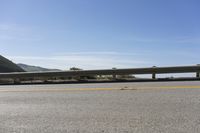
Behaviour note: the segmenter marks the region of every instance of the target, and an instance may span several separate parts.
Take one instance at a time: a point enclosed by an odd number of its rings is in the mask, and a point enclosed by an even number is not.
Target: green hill
[[[0,73],[13,72],[24,72],[24,70],[11,61],[0,55]]]

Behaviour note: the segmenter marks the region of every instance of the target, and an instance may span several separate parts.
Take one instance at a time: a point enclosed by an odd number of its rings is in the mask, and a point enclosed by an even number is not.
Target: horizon
[[[125,1],[119,0],[88,0],[84,1],[78,0],[74,1],[68,0],[60,0],[59,2],[54,0],[46,0],[42,1],[36,0],[20,0],[18,1],[0,0],[0,38],[1,54],[5,57],[16,63],[20,63],[48,68],[66,70],[72,67],[78,67],[84,69],[110,69],[114,67],[119,68],[132,68],[158,66],[170,66],[193,65],[199,64],[200,59],[199,55],[200,47],[200,27],[199,8],[200,2],[197,0],[186,0],[182,1],[178,0],[163,1],[155,0],[150,1],[144,0],[129,0]]]

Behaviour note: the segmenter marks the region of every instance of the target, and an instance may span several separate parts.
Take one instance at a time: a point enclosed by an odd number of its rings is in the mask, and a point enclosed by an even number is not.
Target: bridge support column
[[[14,82],[14,84],[20,84],[20,80],[21,79],[17,78],[13,80]]]
[[[200,72],[197,72],[196,75],[197,78],[200,78]]]
[[[156,74],[154,72],[152,75],[152,79],[156,79]]]
[[[199,78],[200,78],[200,71],[197,71],[196,73],[196,77]],[[200,66],[200,64],[197,64],[197,66]]]
[[[156,72],[152,73],[152,79],[156,79],[156,73],[154,73]],[[156,68],[156,66],[151,67],[154,68]]]
[[[111,75],[113,76],[113,80],[116,80],[117,78],[118,77],[114,74],[115,75]]]
[[[116,73],[115,75],[115,71],[112,76],[114,81],[115,80],[117,79]],[[118,69],[114,67],[112,69],[114,70]]]

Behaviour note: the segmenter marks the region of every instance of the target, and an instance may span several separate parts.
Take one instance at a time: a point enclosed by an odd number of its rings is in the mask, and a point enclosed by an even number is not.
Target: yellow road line
[[[59,92],[76,91],[100,91],[117,90],[152,90],[157,89],[155,90],[170,89],[200,89],[200,86],[163,86],[147,87],[141,87],[138,86],[134,87],[130,87],[122,88],[124,87],[118,88],[77,88],[61,89],[0,89],[0,92]]]

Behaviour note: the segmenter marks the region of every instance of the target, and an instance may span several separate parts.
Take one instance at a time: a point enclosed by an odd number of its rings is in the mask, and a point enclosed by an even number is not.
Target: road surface
[[[200,133],[200,82],[196,81],[191,82],[166,82],[132,83],[118,83],[96,84],[84,84],[36,85],[0,86],[0,133],[80,133]]]

